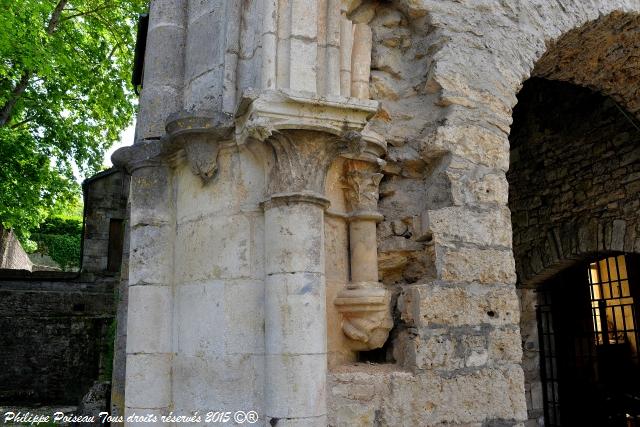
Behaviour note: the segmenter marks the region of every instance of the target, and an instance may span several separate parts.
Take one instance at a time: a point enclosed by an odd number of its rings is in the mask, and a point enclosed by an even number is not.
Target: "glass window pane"
[[[609,277],[607,269],[607,263],[605,258],[604,260],[600,260],[598,263],[598,269],[600,278],[600,282],[607,282],[609,281]]]
[[[622,255],[617,257],[618,266],[620,279],[626,279],[628,278],[627,273],[626,262],[625,257]]]
[[[607,259],[608,263],[608,268],[610,279],[610,281],[613,281],[618,280],[618,275],[616,261],[615,257],[612,257]]]

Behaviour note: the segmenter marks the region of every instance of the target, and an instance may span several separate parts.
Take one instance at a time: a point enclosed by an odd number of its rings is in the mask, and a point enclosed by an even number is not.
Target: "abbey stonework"
[[[212,411],[255,411],[261,426],[636,426],[640,417],[640,315],[640,155],[640,0],[151,0],[135,144],[117,151],[112,160],[130,175],[128,249],[120,292],[128,291],[119,310],[112,396],[113,414],[202,415]]]

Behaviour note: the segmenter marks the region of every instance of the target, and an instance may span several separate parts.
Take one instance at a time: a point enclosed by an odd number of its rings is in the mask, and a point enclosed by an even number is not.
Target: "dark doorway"
[[[541,355],[540,359],[546,426],[640,426],[640,359],[638,310],[639,294],[638,257],[630,255],[612,255],[581,263],[553,277],[539,288],[537,313]]]

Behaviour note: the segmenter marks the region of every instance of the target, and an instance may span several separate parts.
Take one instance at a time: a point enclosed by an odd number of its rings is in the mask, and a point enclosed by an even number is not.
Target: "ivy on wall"
[[[38,245],[38,252],[49,256],[65,271],[78,268],[80,263],[81,246],[82,223],[79,219],[53,217],[46,220],[41,226],[37,232],[32,234],[32,239],[36,241]]]

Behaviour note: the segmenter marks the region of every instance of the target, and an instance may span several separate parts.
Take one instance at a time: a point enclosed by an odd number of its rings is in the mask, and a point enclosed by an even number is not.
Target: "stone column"
[[[131,211],[129,278],[129,303],[127,329],[127,348],[125,406],[125,415],[153,413],[157,414],[169,412],[171,405],[171,370],[172,348],[171,320],[172,306],[172,241],[173,227],[171,203],[172,197],[169,168],[160,162],[146,161],[133,167],[130,192]]]
[[[265,271],[265,420],[273,426],[326,426],[327,353],[325,268],[324,263],[324,211],[329,202],[323,197],[325,176],[333,160],[340,155],[351,155],[376,160],[386,151],[386,145],[382,138],[372,132],[362,135],[364,127],[379,107],[376,101],[315,97],[303,92],[285,91],[265,91],[257,95],[248,92],[235,119],[238,144],[258,144],[273,156],[262,155],[268,168],[267,199],[264,203],[265,219]]]
[[[137,140],[161,137],[164,133],[165,120],[169,115],[182,109],[184,70],[184,50],[187,0],[155,0],[150,2],[149,22],[146,51],[144,62],[144,80],[140,99],[136,133]]]
[[[366,24],[361,23],[354,25],[353,43],[351,61],[351,96],[361,99],[369,99],[369,83],[371,63],[372,35],[372,29]]]
[[[324,255],[324,211],[330,203],[322,196],[325,174],[332,160],[338,155],[341,145],[336,137],[321,132],[303,131],[284,131],[270,137],[266,142],[273,148],[274,162],[269,178],[268,188],[270,195],[265,204],[265,241],[269,243],[266,249],[265,317],[266,363],[266,416],[271,425],[284,426],[326,426],[326,396],[327,354]]]
[[[351,160],[346,163],[345,179],[347,204],[350,210],[349,222],[351,281],[344,290],[339,293],[335,301],[339,311],[343,313],[343,331],[351,340],[350,346],[354,350],[368,350],[382,347],[393,324],[390,311],[390,294],[378,280],[377,244],[376,225],[384,217],[376,210],[379,194],[378,188],[383,175],[377,172],[377,164],[359,160]]]

